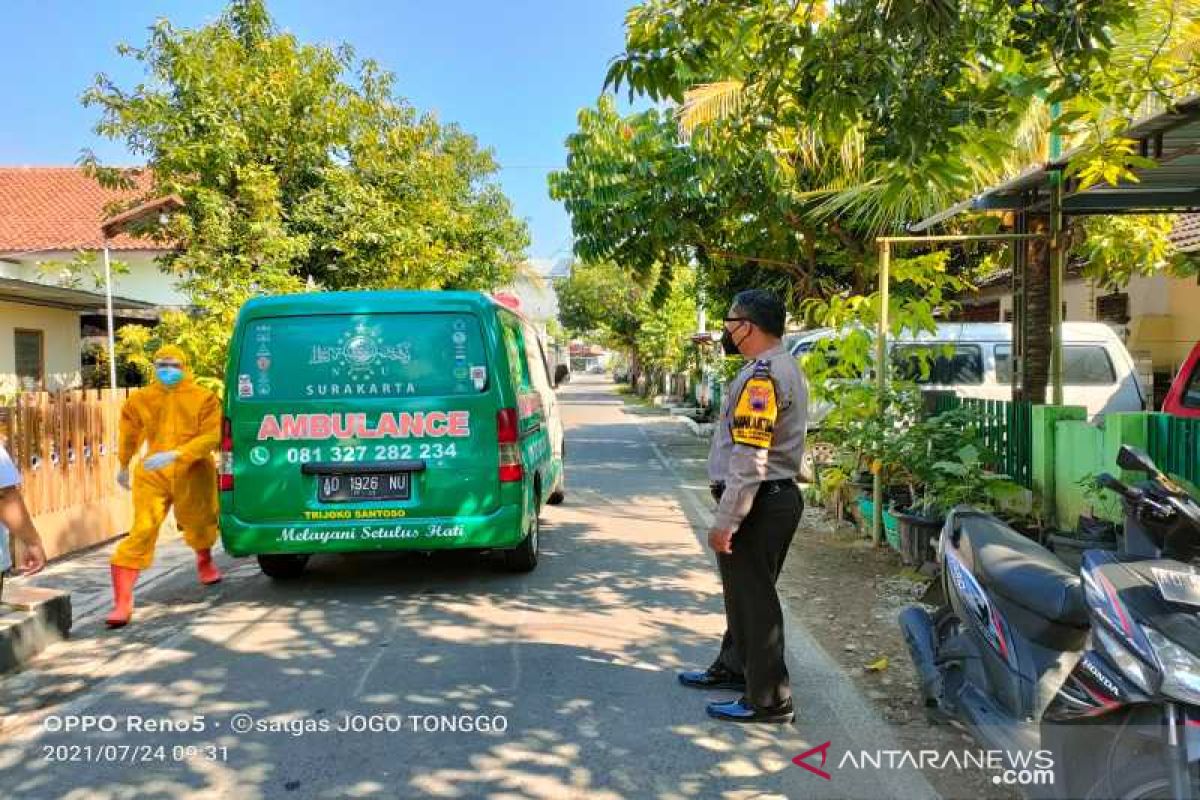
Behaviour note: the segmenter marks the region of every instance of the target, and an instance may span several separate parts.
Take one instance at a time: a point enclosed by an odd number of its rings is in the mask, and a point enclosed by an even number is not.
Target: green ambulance
[[[537,567],[540,509],[564,500],[564,436],[554,389],[561,377],[550,374],[543,343],[527,319],[478,292],[385,291],[306,294],[253,299],[240,310],[229,349],[219,466],[222,545],[232,556],[257,556],[262,571],[274,578],[298,577],[312,554],[400,550],[470,549],[498,551],[508,569],[525,573]]]

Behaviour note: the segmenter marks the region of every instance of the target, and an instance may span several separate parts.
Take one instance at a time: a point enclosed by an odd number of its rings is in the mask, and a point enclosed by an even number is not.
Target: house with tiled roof
[[[173,280],[159,269],[157,260],[167,249],[163,245],[122,232],[105,235],[104,223],[112,218],[113,208],[144,197],[150,185],[147,173],[132,173],[134,188],[123,190],[106,189],[79,167],[16,167],[0,167],[0,396],[21,389],[55,390],[79,386],[83,382],[84,345],[91,337],[107,338],[106,290],[102,257],[107,246],[113,266],[111,288],[116,326],[153,319],[161,308],[185,306],[186,300]]]
[[[1160,408],[1162,398],[1175,375],[1200,337],[1200,280],[1196,277],[1177,277],[1163,273],[1131,276],[1125,285],[1117,287],[1104,286],[1085,276],[1082,263],[1068,264],[1064,278],[1062,301],[1065,321],[1095,321],[1107,323],[1121,336],[1148,386],[1152,382],[1155,395],[1154,408]],[[1013,314],[1012,270],[1006,268],[977,284],[976,290],[961,298],[962,306],[955,318],[967,321],[1011,321]],[[1200,214],[1179,214],[1170,239],[1176,249],[1183,252],[1200,251]]]

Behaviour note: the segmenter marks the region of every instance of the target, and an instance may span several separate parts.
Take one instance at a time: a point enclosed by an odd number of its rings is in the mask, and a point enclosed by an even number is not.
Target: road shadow
[[[479,555],[456,553],[316,557],[300,580],[274,583],[242,561],[215,594],[197,586],[163,588],[140,609],[137,624],[123,632],[82,631],[30,680],[0,698],[0,719],[52,703],[60,715],[113,715],[117,730],[56,732],[36,727],[36,738],[0,743],[0,797],[118,800],[213,798],[689,798],[782,796],[791,756],[813,745],[790,728],[722,725],[705,719],[704,701],[733,695],[700,693],[678,686],[673,672],[709,662],[722,626],[719,586],[665,472],[656,468],[645,436],[608,414],[605,421],[573,425],[568,437],[570,472],[567,506],[546,510],[541,565],[531,575],[504,574]],[[399,715],[402,731],[294,732],[298,725],[324,722],[335,727],[358,715]],[[205,715],[203,732],[129,733],[128,720],[190,719]],[[277,729],[236,733],[229,728],[239,713]],[[490,731],[441,730],[465,720],[489,719]],[[576,387],[563,401],[595,406],[591,388]],[[140,754],[103,750],[105,745],[165,747]],[[95,686],[95,662],[106,662],[112,676]],[[838,797],[879,795],[846,789]],[[594,390],[605,400],[614,397],[602,384]]]

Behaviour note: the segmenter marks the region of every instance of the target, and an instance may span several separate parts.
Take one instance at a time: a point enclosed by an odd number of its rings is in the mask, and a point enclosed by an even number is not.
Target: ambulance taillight
[[[501,482],[519,482],[524,477],[519,444],[519,420],[517,410],[513,408],[506,408],[498,411],[497,416],[497,436],[499,447],[499,478]]]

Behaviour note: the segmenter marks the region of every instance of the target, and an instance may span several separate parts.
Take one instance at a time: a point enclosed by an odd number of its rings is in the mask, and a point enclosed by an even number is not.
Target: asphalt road
[[[576,798],[927,797],[932,791],[917,773],[834,769],[829,781],[791,763],[792,757],[830,740],[830,753],[895,746],[884,727],[802,629],[790,629],[791,665],[802,714],[795,726],[740,726],[707,720],[703,704],[730,693],[703,694],[677,685],[675,671],[709,663],[723,624],[720,590],[711,556],[701,545],[705,515],[700,487],[681,487],[680,471],[655,446],[653,425],[674,424],[634,413],[598,377],[580,376],[561,392],[568,435],[568,501],[544,513],[541,565],[529,576],[502,574],[480,559],[454,555],[315,558],[303,580],[273,584],[250,562],[225,560],[227,579],[214,591],[199,588],[186,569],[141,595],[136,625],[124,632],[106,632],[92,619],[79,621],[72,640],[54,647],[23,675],[0,680],[0,798],[127,800],[154,798]],[[161,721],[187,722],[191,730],[146,731]],[[86,724],[113,730],[59,730]]]

